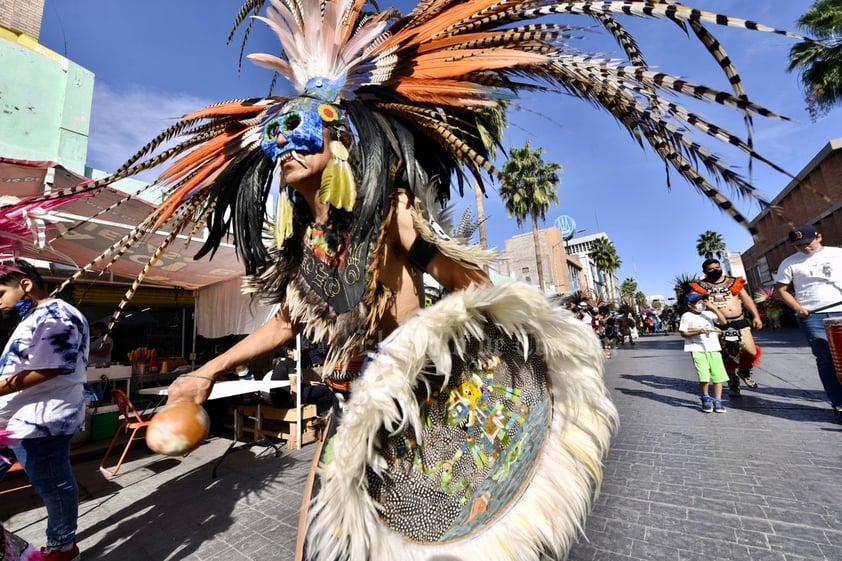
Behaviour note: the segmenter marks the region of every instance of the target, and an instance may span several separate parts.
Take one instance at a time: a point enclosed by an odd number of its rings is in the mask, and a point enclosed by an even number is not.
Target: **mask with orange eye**
[[[288,154],[294,157],[301,154],[313,154],[321,152],[324,147],[324,126],[337,124],[344,119],[344,114],[335,106],[315,98],[301,97],[288,101],[275,113],[270,115],[263,124],[263,135],[261,147],[265,154],[274,162]],[[278,142],[280,135],[287,141],[281,145]]]

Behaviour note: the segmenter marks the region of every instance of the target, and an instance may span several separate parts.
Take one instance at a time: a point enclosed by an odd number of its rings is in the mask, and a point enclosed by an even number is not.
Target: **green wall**
[[[75,63],[38,44],[34,38],[0,27],[0,156],[17,159],[54,161],[79,174],[84,174],[87,150],[94,80],[94,74]]]

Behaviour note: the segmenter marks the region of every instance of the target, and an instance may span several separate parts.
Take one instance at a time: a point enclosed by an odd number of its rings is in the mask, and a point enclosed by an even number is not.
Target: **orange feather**
[[[180,158],[160,174],[158,179],[161,183],[166,184],[171,183],[173,177],[183,175],[184,171],[197,167],[215,153],[223,150],[228,143],[235,138],[240,135],[242,131],[238,131],[233,133],[223,133],[216,137],[209,140],[199,147]]]
[[[218,173],[235,155],[223,154],[218,155],[201,167],[197,169],[195,175],[186,180],[182,185],[165,200],[159,208],[160,214],[153,227],[153,230],[157,230],[170,218],[184,201],[188,194],[203,183],[211,176]],[[211,184],[208,181],[206,186]]]
[[[189,113],[183,116],[181,120],[189,120],[209,118],[216,118],[230,116],[236,116],[240,117],[251,114],[256,115],[263,111],[266,107],[266,104],[245,104],[242,99],[234,101],[227,102],[206,107]]]
[[[447,10],[416,27],[407,26],[396,33],[377,47],[373,52],[384,54],[391,49],[399,47],[405,48],[411,46],[420,44],[442,35],[444,31],[485,9],[498,3],[500,0],[473,0],[459,5],[450,6]]]
[[[416,78],[436,79],[464,75],[473,72],[532,65],[543,64],[550,62],[551,58],[541,54],[525,52],[513,49],[504,49],[480,49],[446,50],[419,56],[415,61],[412,74]]]

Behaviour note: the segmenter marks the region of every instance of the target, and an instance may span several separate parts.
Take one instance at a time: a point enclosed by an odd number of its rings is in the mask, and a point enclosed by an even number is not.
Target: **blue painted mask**
[[[302,97],[291,100],[283,105],[278,112],[268,118],[263,125],[263,137],[261,143],[261,147],[268,157],[274,162],[281,156],[289,152],[294,151],[304,154],[312,154],[322,152],[324,145],[324,126],[337,123],[344,117],[336,106],[314,98]],[[287,143],[282,146],[278,146],[278,138],[281,134],[286,138]]]

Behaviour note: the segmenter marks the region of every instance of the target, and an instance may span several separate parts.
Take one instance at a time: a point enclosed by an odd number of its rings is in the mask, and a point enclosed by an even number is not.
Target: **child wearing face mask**
[[[85,318],[76,308],[65,302],[51,297],[38,271],[27,261],[15,259],[0,262],[0,312],[19,314],[20,320],[0,356],[0,430],[6,430],[10,440],[0,445],[0,480],[15,459],[19,460],[33,487],[43,500],[47,513],[46,547],[41,547],[37,558],[46,561],[79,561],[80,553],[76,540],[78,517],[78,487],[70,460],[70,442],[73,435],[83,428],[85,417],[83,386],[86,380],[89,348],[89,327]]]
[[[721,401],[723,383],[728,381],[728,375],[722,358],[717,326],[726,324],[727,320],[719,309],[700,293],[690,291],[685,298],[687,310],[680,318],[679,333],[685,338],[684,351],[691,352],[701,389],[701,410],[706,413],[726,413]],[[713,397],[708,393],[711,385],[713,386]]]

